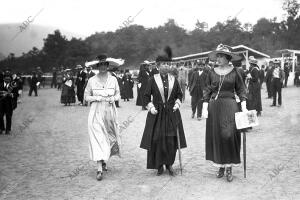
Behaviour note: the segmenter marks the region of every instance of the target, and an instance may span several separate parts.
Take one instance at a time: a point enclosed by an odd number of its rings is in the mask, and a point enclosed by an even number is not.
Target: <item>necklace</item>
[[[222,80],[222,75],[220,75],[219,87],[218,90],[217,94],[215,98],[215,100],[217,100],[220,90],[224,81],[226,75],[223,76],[223,78]]]

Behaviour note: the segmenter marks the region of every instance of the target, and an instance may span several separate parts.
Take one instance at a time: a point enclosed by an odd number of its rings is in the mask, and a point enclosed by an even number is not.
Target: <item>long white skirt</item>
[[[106,102],[92,102],[88,118],[89,147],[90,156],[91,160],[96,161],[102,160],[107,161],[111,156],[116,155],[120,156],[120,148],[121,142],[119,134],[119,130],[117,120],[117,111],[114,103],[112,104]]]

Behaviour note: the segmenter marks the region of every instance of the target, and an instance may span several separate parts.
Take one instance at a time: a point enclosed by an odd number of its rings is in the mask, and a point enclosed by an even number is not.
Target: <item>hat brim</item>
[[[211,52],[208,55],[209,59],[213,61],[216,61],[217,58],[217,54],[223,54],[228,55],[232,57],[231,61],[237,61],[242,59],[242,57],[236,54],[231,52],[221,51],[216,50]]]
[[[258,62],[256,61],[249,61],[251,60],[247,61],[250,63],[248,64],[258,65]]]

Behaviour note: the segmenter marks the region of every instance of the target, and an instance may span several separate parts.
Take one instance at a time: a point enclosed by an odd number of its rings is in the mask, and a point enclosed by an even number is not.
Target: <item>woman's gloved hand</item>
[[[173,112],[174,112],[180,108],[179,104],[177,103],[176,102],[173,108]]]
[[[154,106],[150,108],[150,113],[154,115],[156,115],[158,112]]]
[[[208,118],[208,103],[206,102],[203,103],[202,112],[202,118]]]
[[[246,105],[246,101],[242,101],[241,104],[242,113],[243,112],[247,112],[248,111]]]

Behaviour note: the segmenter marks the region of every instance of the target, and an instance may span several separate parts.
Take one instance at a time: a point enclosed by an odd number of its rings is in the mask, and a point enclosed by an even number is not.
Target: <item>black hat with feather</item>
[[[162,55],[157,56],[156,61],[156,63],[161,64],[159,63],[164,63],[171,62],[172,60],[172,49],[168,46],[167,45],[164,49],[164,54]]]

